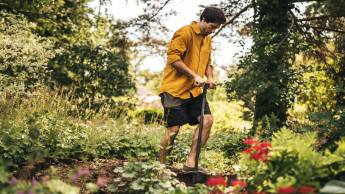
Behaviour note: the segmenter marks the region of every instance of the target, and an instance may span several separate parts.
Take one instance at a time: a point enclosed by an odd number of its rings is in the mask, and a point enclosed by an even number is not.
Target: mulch
[[[43,158],[34,162],[28,163],[23,163],[19,169],[16,175],[19,180],[31,180],[34,178],[37,180],[42,181],[48,176],[52,175],[60,178],[62,181],[74,186],[81,188],[80,193],[90,193],[86,188],[86,184],[90,182],[96,183],[98,177],[102,175],[105,186],[115,182],[112,180],[119,177],[122,176],[118,173],[113,172],[116,167],[122,167],[127,160],[109,159],[96,159],[93,161],[89,161],[85,162],[75,159],[64,158],[64,159]],[[172,165],[166,167],[177,175],[172,176],[178,180],[178,181],[183,182],[188,186],[193,186],[196,184],[193,180],[193,173],[187,173],[176,167]],[[89,176],[72,181],[71,177],[71,172],[77,169],[89,169]],[[201,181],[196,183],[204,183],[208,180],[209,176],[205,175]],[[235,179],[235,175],[228,176],[228,182]],[[138,158],[137,160],[146,161],[146,158]]]

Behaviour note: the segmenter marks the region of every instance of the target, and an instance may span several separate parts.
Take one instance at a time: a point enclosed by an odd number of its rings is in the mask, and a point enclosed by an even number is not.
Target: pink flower
[[[246,188],[247,187],[247,183],[245,181],[239,180],[233,180],[233,182],[232,180],[230,184],[233,186],[239,186],[243,188]]]
[[[10,182],[12,186],[16,186],[18,182],[17,181],[16,179],[12,177],[10,181]]]
[[[76,173],[78,176],[79,177],[83,175],[83,171],[80,169],[76,171],[78,172]]]
[[[105,186],[104,181],[102,176],[100,176],[102,175],[98,176],[97,181],[97,183],[96,183],[98,187],[104,187]]]
[[[283,194],[289,194],[296,193],[296,189],[295,188],[291,186],[286,186],[288,187],[282,187],[278,188],[278,193]]]
[[[37,186],[38,183],[36,179],[33,178],[31,182],[32,187],[33,186]]]
[[[206,184],[208,187],[217,186],[219,185],[226,186],[226,181],[224,177],[219,176],[219,177],[216,178],[212,177],[209,178]]]
[[[311,186],[301,186],[299,190],[301,192],[299,193],[305,194],[309,193],[314,194],[315,192],[315,188]]]
[[[90,170],[88,168],[84,170],[84,175],[86,175],[88,177],[92,176],[91,175]]]
[[[244,140],[243,143],[244,144],[249,145],[256,144],[259,142],[257,140],[253,139],[246,139],[248,140]]]
[[[44,176],[46,177],[43,177],[43,184],[45,185],[49,185],[50,178],[48,176]]]
[[[77,181],[78,179],[79,178],[77,174],[74,174],[72,177],[73,182],[74,181]]]

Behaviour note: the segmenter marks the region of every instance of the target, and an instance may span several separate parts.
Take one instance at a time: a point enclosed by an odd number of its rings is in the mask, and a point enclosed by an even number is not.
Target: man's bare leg
[[[174,143],[174,140],[178,133],[180,128],[180,126],[174,126],[167,128],[167,129],[161,140],[161,142],[160,146],[161,146],[159,155],[159,159],[162,164],[166,164],[166,157],[169,156],[172,150],[172,147]]]
[[[191,149],[187,159],[185,163],[186,166],[191,167],[195,167],[195,161],[197,148],[197,144],[199,131],[199,125],[196,129],[193,137]],[[204,120],[202,134],[201,143],[200,148],[203,148],[209,136],[211,127],[212,127],[213,122],[213,118],[212,115],[207,115],[204,115]],[[198,119],[200,123],[200,115],[197,119]]]

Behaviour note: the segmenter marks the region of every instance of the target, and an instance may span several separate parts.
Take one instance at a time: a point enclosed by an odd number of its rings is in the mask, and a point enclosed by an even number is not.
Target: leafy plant
[[[236,133],[238,132],[232,132],[230,133],[225,133],[224,136],[222,136],[218,137],[218,142],[220,150],[224,152],[225,157],[229,158],[230,159],[237,159],[239,158],[239,154],[237,154],[245,148],[245,146],[243,143],[244,140],[249,138],[249,134],[242,132]]]
[[[248,179],[249,190],[271,192],[276,193],[279,188],[291,186],[298,189],[302,187],[310,186],[318,190],[327,180],[331,180],[337,174],[344,171],[344,141],[340,141],[338,149],[332,153],[327,150],[323,152],[318,151],[313,147],[316,141],[316,133],[310,132],[300,135],[294,133],[286,128],[282,128],[281,130],[275,133],[272,139],[272,149],[268,154],[268,158],[266,162],[264,161],[250,159],[250,155],[244,153],[239,165],[245,170],[247,175],[251,176],[253,178]]]
[[[175,188],[173,186],[180,184],[177,180],[172,178],[164,179],[159,179],[159,172],[164,173],[168,176],[170,176],[173,174],[170,170],[166,169],[164,165],[157,162],[150,163],[137,161],[138,162],[125,162],[123,167],[118,167],[114,169],[114,173],[120,173],[122,177],[114,179],[115,183],[109,186],[108,190],[112,192],[117,192],[122,187],[128,193],[167,193]]]
[[[164,115],[163,110],[155,108],[144,108],[140,109],[137,109],[133,114],[135,115],[132,117],[136,118],[140,118],[139,119],[144,121],[144,124],[151,124],[156,122],[160,124],[163,124],[164,122],[164,118],[163,120]]]
[[[321,149],[329,149],[333,151],[338,147],[335,143],[341,139],[341,138],[345,136],[345,132],[343,129],[345,125],[345,107],[339,107],[332,111],[331,110],[327,111],[318,113],[311,114],[311,120],[313,123],[312,128],[316,130],[318,134],[318,140],[317,144],[320,150]]]

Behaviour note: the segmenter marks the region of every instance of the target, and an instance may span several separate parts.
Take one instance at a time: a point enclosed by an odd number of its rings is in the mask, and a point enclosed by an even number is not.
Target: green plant
[[[240,166],[245,172],[242,176],[252,177],[248,179],[248,190],[251,191],[277,192],[279,188],[289,187],[298,188],[310,186],[318,190],[327,181],[332,179],[337,174],[344,171],[344,154],[345,142],[343,141],[338,142],[339,146],[337,150],[332,153],[327,150],[324,152],[317,151],[314,147],[316,140],[316,133],[310,132],[299,135],[294,133],[286,128],[282,128],[281,130],[275,133],[272,139],[272,147],[270,153],[269,151],[267,161],[261,161],[256,159],[256,157],[251,158],[251,155],[244,153],[240,162]]]
[[[142,109],[138,109],[133,113],[134,115],[133,117],[138,119],[144,121],[144,124],[151,124],[156,122],[160,124],[163,124],[164,122],[164,118],[163,120],[164,114],[162,109],[152,108],[140,108]]]
[[[224,132],[230,132],[234,130],[237,131],[242,131],[247,129],[251,127],[251,119],[249,118],[245,118],[245,112],[249,111],[249,109],[243,107],[243,102],[239,101],[230,101],[232,102],[224,101],[209,101],[209,105],[212,112],[213,118],[214,116],[214,121],[211,132],[213,133]]]
[[[173,186],[180,184],[177,180],[172,178],[166,179],[160,179],[158,173],[162,172],[169,176],[173,174],[170,170],[166,169],[164,165],[157,162],[150,163],[137,161],[138,162],[125,162],[123,167],[118,167],[114,169],[114,173],[120,173],[122,177],[114,179],[114,183],[108,187],[108,190],[112,192],[117,192],[122,187],[128,193],[167,193],[175,188]]]
[[[248,134],[244,132],[230,132],[228,133],[224,133],[224,135],[219,135],[216,139],[215,145],[216,144],[218,148],[219,147],[221,151],[223,151],[226,158],[238,160],[239,156],[239,154],[238,153],[245,148],[245,146],[242,141],[249,138],[249,134]],[[213,148],[211,149],[215,149],[217,148]],[[210,144],[212,145],[211,141]]]
[[[21,95],[39,84],[46,72],[46,69],[49,59],[53,58],[55,54],[53,49],[54,43],[48,39],[40,37],[30,31],[30,25],[26,19],[21,15],[15,15],[8,13],[0,12],[1,19],[0,22],[0,96],[1,99],[5,91],[7,91],[7,95],[12,95],[17,94]]]
[[[317,144],[320,150],[321,149],[329,149],[333,151],[338,148],[337,147],[336,142],[340,140],[341,138],[345,136],[345,132],[343,129],[345,125],[345,107],[338,107],[333,111],[331,110],[323,112],[311,114],[311,120],[313,124],[311,128],[315,130],[318,134],[318,140]]]
[[[252,135],[258,136],[261,139],[270,140],[272,137],[273,133],[279,129],[277,125],[277,124],[279,121],[279,120],[273,113],[269,116],[266,115],[254,122],[254,126],[251,130]]]
[[[93,103],[97,97],[99,101],[104,98],[107,100],[114,96],[119,96],[128,93],[131,89],[135,88],[131,75],[128,73],[129,69],[128,70],[129,65],[126,56],[121,55],[113,49],[100,45],[94,46],[91,42],[87,41],[88,42],[71,45],[67,50],[56,55],[54,59],[50,61],[49,67],[51,74],[48,76],[54,80],[58,82],[56,83],[66,86],[73,86],[75,89],[75,96],[82,96],[86,97],[86,101],[96,108],[98,105]]]
[[[70,185],[56,178],[51,179],[47,176],[40,182],[35,179],[33,179],[30,181],[17,180],[16,178],[12,177],[7,174],[2,174],[2,176],[1,177],[5,180],[0,180],[0,193],[4,194],[9,193],[48,193],[57,194],[66,193],[77,194],[80,192],[80,188]]]

